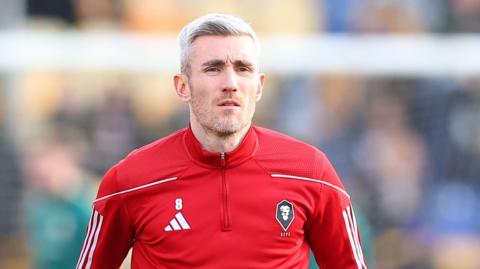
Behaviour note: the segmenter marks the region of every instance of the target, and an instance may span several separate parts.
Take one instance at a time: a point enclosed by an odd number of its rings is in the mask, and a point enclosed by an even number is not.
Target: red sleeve
[[[360,235],[349,196],[331,164],[324,154],[320,154],[320,165],[322,166],[320,180],[325,183],[321,186],[318,204],[312,219],[307,223],[307,234],[308,240],[318,265],[323,269],[367,269],[364,259],[361,247],[361,242]]]
[[[87,230],[85,239],[77,265],[75,269],[102,269],[119,268],[129,250],[132,245],[134,237],[134,231],[127,213],[125,207],[122,202],[121,195],[118,195],[120,191],[117,184],[117,169],[114,167],[105,175],[100,185],[97,197],[93,204],[93,210]]]

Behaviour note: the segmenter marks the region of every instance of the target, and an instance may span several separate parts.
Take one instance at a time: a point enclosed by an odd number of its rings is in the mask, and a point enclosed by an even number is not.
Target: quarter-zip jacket
[[[309,249],[313,251],[317,262],[322,269],[366,268],[361,248],[361,241],[349,196],[326,156],[316,148],[271,130],[252,126],[239,146],[233,152],[215,153],[204,151],[189,127],[134,151],[108,171],[101,182],[97,197],[93,204],[92,216],[86,231],[86,236],[76,269],[91,268],[100,269],[119,268],[128,251],[132,247],[132,269],[232,268],[245,269],[308,269]]]

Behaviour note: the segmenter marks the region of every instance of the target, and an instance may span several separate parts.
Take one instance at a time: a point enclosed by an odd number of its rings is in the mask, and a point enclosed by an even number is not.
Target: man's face
[[[190,60],[190,71],[188,77],[184,76],[186,80],[184,101],[189,102],[191,113],[191,121],[195,121],[206,130],[211,131],[220,136],[231,135],[249,126],[255,110],[255,105],[261,96],[264,80],[264,75],[258,72],[257,49],[252,39],[248,36],[203,36],[196,39],[193,44]]]

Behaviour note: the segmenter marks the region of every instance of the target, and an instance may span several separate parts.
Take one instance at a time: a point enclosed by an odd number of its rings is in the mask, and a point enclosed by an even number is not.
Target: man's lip
[[[240,104],[240,103],[236,101],[231,99],[227,99],[222,101],[217,104],[219,106],[238,106],[239,108]]]

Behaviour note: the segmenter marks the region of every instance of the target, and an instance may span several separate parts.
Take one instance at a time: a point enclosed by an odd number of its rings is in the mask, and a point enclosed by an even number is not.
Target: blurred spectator
[[[373,32],[378,33],[403,33],[422,32],[426,30],[426,26],[419,9],[418,8],[418,2],[411,0],[370,0],[364,1],[363,5],[357,5],[358,9],[355,13],[352,29],[356,32],[365,32],[369,33]]]
[[[26,226],[28,238],[28,243],[32,256],[34,268],[43,269],[55,269],[74,268],[83,240],[90,213],[90,205],[94,195],[94,189],[91,185],[91,177],[82,169],[82,147],[79,143],[80,139],[70,135],[67,130],[63,130],[51,138],[31,144],[26,151],[23,161],[23,171],[28,184],[25,197]]]
[[[328,0],[316,0],[320,13],[324,9],[326,27],[326,31],[334,33],[346,33],[350,32],[357,33],[403,33],[422,32],[431,29],[438,29],[444,18],[445,0],[432,1],[428,0]]]
[[[105,95],[104,102],[98,109],[92,117],[91,140],[91,150],[88,160],[88,165],[96,172],[101,175],[105,173],[107,169],[124,157],[129,152],[135,148],[137,144],[137,129],[133,111],[132,102],[129,91],[121,86],[116,87],[106,91]]]
[[[323,28],[323,14],[316,11],[314,0],[266,0],[262,1],[248,0],[236,0],[231,8],[231,13],[237,14],[243,17],[256,28],[258,33],[292,33],[297,34],[310,33]],[[217,4],[225,1],[213,0],[210,4],[208,9],[204,7],[200,9],[201,14],[219,10],[215,8]]]
[[[160,73],[143,74],[132,78],[129,85],[132,85],[132,91],[129,93],[132,100],[132,109],[135,115],[135,122],[137,127],[138,145],[144,145],[181,128],[185,128],[188,124],[188,107],[183,104],[177,97],[171,83],[171,78],[168,72]]]
[[[410,269],[433,269],[430,263],[428,249],[418,243],[415,237],[415,235],[412,231],[402,227],[391,226],[391,227],[384,230],[376,235],[375,245],[376,253],[376,259],[375,268],[387,268]]]
[[[388,92],[382,90],[374,89],[369,92],[369,100],[366,110],[367,127],[366,131],[359,141],[358,150],[355,154],[356,165],[362,172],[376,194],[376,200],[370,205],[376,207],[373,212],[377,212],[376,224],[387,225],[405,225],[413,221],[422,196],[422,190],[424,174],[427,158],[423,142],[418,134],[412,129],[406,117],[405,108],[398,94],[405,94],[402,88],[396,89],[391,86],[395,84],[376,84],[382,89],[390,88]]]
[[[84,29],[89,28],[95,28],[93,29],[102,28],[118,28],[118,21],[120,16],[121,6],[121,1],[113,0],[75,0],[75,15],[78,21],[78,25]]]
[[[459,88],[459,90],[452,97],[454,102],[451,107],[448,129],[448,133],[452,143],[452,155],[450,160],[449,175],[466,182],[480,186],[479,178],[480,172],[480,91],[480,86],[478,81],[464,81]]]
[[[29,16],[34,18],[46,20],[56,21],[67,24],[75,24],[76,22],[75,9],[74,0],[27,0],[27,12]]]
[[[19,255],[21,243],[17,242],[20,240],[20,204],[23,184],[18,165],[19,161],[11,140],[7,135],[7,132],[4,119],[5,115],[5,102],[3,85],[0,85],[0,268],[5,268],[10,261],[9,260]]]
[[[316,116],[321,113],[318,111],[324,108],[317,104],[318,100],[318,91],[312,88],[310,84],[310,81],[303,77],[296,77],[285,81],[279,90],[281,92],[280,103],[281,110],[278,111],[279,115],[278,114],[277,128],[282,131],[296,138],[313,144],[317,139],[319,135],[313,130],[318,130],[320,126],[317,125],[318,121],[315,120]],[[298,104],[303,104],[302,110],[298,108]]]
[[[447,10],[448,10],[447,17],[445,23],[445,30],[448,32],[463,32],[480,33],[480,1],[476,0],[449,0]]]
[[[463,183],[460,180],[452,178],[447,183],[440,183],[436,186],[432,186],[431,194],[425,200],[429,210],[423,213],[424,221],[430,228],[428,234],[432,237],[430,242],[446,234],[475,234],[480,232],[480,222],[477,213],[480,208],[480,197],[478,197],[478,188],[475,188],[471,185]]]
[[[423,137],[429,158],[429,162],[425,177],[429,185],[434,185],[436,182],[446,180],[451,152],[451,141],[448,133],[449,115],[455,101],[452,98],[457,90],[458,86],[453,80],[445,78],[438,79],[426,80],[416,85],[412,85],[412,96],[409,101],[410,103],[410,112],[413,124]]]
[[[69,87],[64,87],[60,95],[59,100],[56,104],[55,110],[52,114],[52,124],[55,126],[60,126],[69,130],[75,130],[75,132],[84,137],[86,137],[90,134],[91,130],[92,112],[90,107],[81,102],[78,96],[78,91]]]
[[[126,30],[142,32],[177,32],[188,20],[189,11],[188,4],[184,1],[162,0],[164,1],[152,0],[123,0],[123,25]],[[203,4],[193,4],[193,6],[199,8]]]
[[[476,236],[474,237],[467,235],[444,235],[434,244],[432,258],[435,269],[449,269],[453,268],[458,269],[475,269],[480,268],[480,256],[477,254],[480,253],[480,237]]]
[[[353,18],[358,17],[354,15],[358,10],[358,5],[362,4],[360,0],[316,0],[317,7],[321,13],[322,9],[325,15],[325,31],[333,33],[341,33],[350,32],[353,28],[354,25]]]
[[[364,79],[341,75],[331,75],[322,77],[316,82],[315,91],[319,92],[317,103],[316,105],[322,107],[319,111],[322,112],[314,118],[318,123],[315,125],[319,131],[316,138],[316,143],[320,148],[326,152],[331,160],[340,172],[345,184],[350,185],[353,195],[357,188],[353,185],[355,182],[352,177],[353,169],[352,153],[358,140],[359,133],[362,131],[359,126],[363,126],[365,122],[359,117],[362,113],[361,106],[364,101],[365,83]]]

